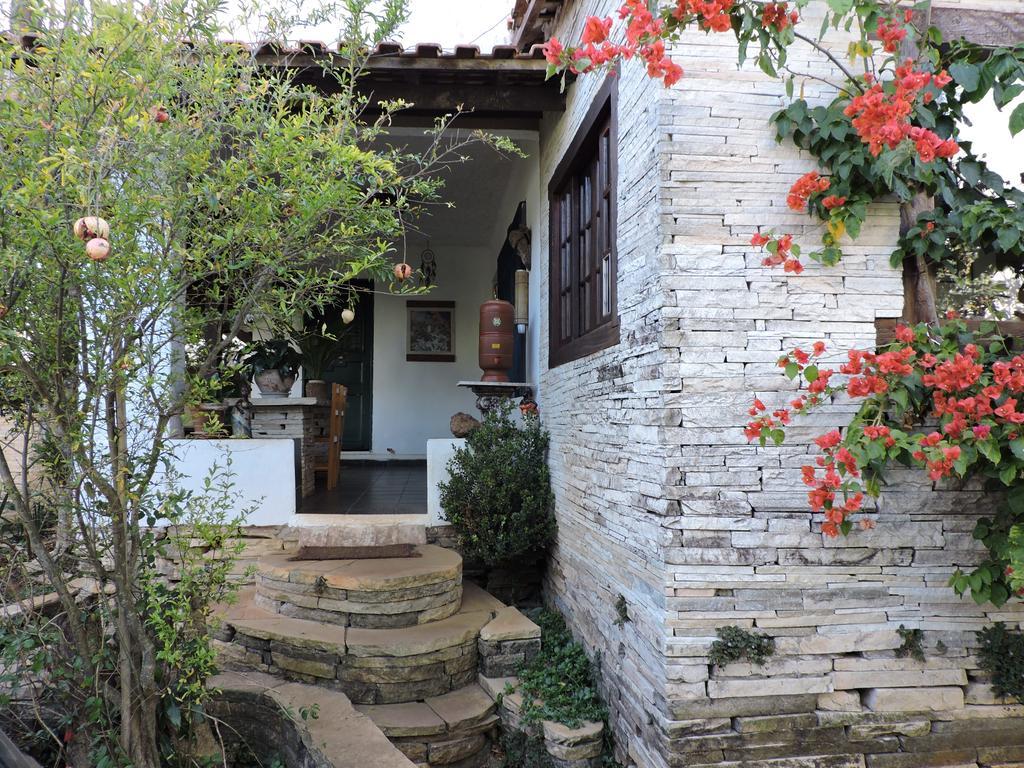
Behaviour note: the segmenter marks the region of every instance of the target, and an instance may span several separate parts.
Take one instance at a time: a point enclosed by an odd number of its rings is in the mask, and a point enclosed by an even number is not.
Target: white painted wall
[[[451,437],[449,423],[452,415],[460,410],[479,417],[472,393],[456,386],[458,381],[479,379],[478,354],[479,304],[491,298],[497,258],[519,201],[527,199],[529,224],[536,234],[539,211],[539,174],[536,139],[518,139],[529,158],[508,161],[508,175],[497,179],[462,173],[449,184],[501,184],[506,187],[500,203],[490,214],[476,218],[477,231],[429,231],[429,218],[418,226],[430,237],[430,246],[437,256],[437,285],[428,295],[415,298],[456,301],[456,362],[406,362],[406,297],[378,294],[374,301],[374,322],[372,455],[376,457],[425,458],[429,439]],[[528,379],[537,371],[538,288],[532,286],[527,367]],[[410,241],[408,259],[415,269],[419,264],[419,246]],[[539,245],[534,237],[534,265],[538,259]],[[468,247],[465,242],[488,243]]]
[[[174,455],[173,468],[178,475],[176,485],[183,490],[202,495],[205,482],[214,466],[221,472],[230,469],[234,515],[250,509],[243,524],[253,526],[285,524],[294,516],[296,508],[295,442],[291,440],[273,439],[183,439],[169,441],[169,451]]]

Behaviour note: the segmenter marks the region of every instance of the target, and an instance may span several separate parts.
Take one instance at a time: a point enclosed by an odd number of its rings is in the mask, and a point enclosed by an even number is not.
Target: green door
[[[372,283],[365,281],[354,281],[353,286],[367,290],[360,292],[359,301],[355,309],[356,316],[351,324],[345,325],[341,320],[341,313],[345,306],[337,306],[326,310],[323,317],[311,319],[307,326],[309,330],[320,328],[324,322],[329,331],[339,338],[340,346],[340,357],[325,371],[325,381],[343,384],[348,390],[342,445],[342,451],[370,451],[372,443],[372,370],[373,302]]]

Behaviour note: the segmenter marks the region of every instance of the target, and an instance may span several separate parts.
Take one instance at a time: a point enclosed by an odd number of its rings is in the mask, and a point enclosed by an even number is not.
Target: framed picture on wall
[[[407,361],[416,362],[455,362],[455,301],[407,300]]]

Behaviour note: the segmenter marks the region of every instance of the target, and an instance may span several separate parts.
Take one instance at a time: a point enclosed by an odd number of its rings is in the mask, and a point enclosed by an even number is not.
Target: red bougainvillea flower
[[[751,245],[757,247],[762,247],[771,241],[772,237],[759,233],[757,233],[751,238],[750,243]]]
[[[676,0],[676,6],[672,12],[672,16],[678,20],[683,21],[689,18],[695,18],[699,20],[700,27],[706,31],[725,32],[731,30],[732,26],[729,14],[734,7],[734,0]]]
[[[789,13],[788,2],[769,2],[764,7],[762,13],[762,26],[767,29],[771,28],[780,31],[785,29],[792,24],[798,23],[799,17],[796,11]]]
[[[561,61],[562,56],[564,52],[564,47],[557,37],[551,37],[544,45],[542,49],[548,63],[554,65],[558,65]]]
[[[810,171],[795,182],[787,197],[787,206],[794,211],[802,212],[807,209],[808,201],[812,195],[826,191],[830,186],[830,180],[821,176],[817,171]]]
[[[904,325],[898,325],[895,330],[895,335],[896,339],[903,343],[908,344],[913,342],[915,337],[914,332],[908,327]]]
[[[890,53],[894,53],[898,51],[900,44],[907,36],[907,30],[894,19],[888,18],[883,18],[879,20],[877,30],[879,38],[882,40],[884,50]]]
[[[815,341],[813,347],[813,355],[818,356],[822,355],[826,349],[826,345],[824,341]]]
[[[614,20],[609,17],[603,19],[595,16],[590,16],[586,20],[581,38],[582,44],[599,44],[607,40]]]
[[[943,140],[932,131],[910,124],[918,98],[928,103],[932,97],[932,92],[923,90],[930,85],[940,89],[950,82],[948,74],[944,71],[934,75],[913,69],[913,61],[908,60],[896,68],[894,81],[886,84],[875,82],[874,78],[864,77],[871,88],[852,99],[843,113],[852,118],[852,124],[873,155],[878,156],[884,148],[895,149],[903,140],[911,139],[922,162],[930,162],[937,157],[952,157],[960,148],[952,139]]]
[[[822,200],[822,204],[826,209],[831,210],[843,206],[848,199],[844,196],[829,195]]]

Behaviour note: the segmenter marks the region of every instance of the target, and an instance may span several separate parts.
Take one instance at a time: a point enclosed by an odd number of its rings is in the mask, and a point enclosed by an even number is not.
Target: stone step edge
[[[268,697],[281,707],[283,717],[288,712],[298,713],[315,705],[318,715],[300,720],[293,719],[307,748],[314,752],[320,752],[336,768],[414,768],[414,763],[393,745],[371,719],[358,711],[343,693],[303,683],[284,681],[263,673],[222,672],[206,681],[209,688],[237,697]]]
[[[312,648],[336,653],[340,656],[387,656],[398,657],[419,655],[461,644],[478,635],[481,629],[492,621],[504,605],[471,582],[467,582],[463,587],[462,604],[459,611],[447,618],[414,626],[385,629],[350,628],[297,618],[288,617],[255,607],[252,603],[256,590],[252,586],[239,591],[238,601],[221,615],[223,625],[216,638],[231,643],[235,634],[247,635],[258,639],[284,643],[300,648]],[[448,626],[453,630],[448,642],[426,643],[416,647],[398,648],[409,652],[395,654],[395,648],[388,648],[389,640],[402,641],[430,631],[445,630]],[[275,631],[275,625],[292,631]]]
[[[544,720],[541,725],[546,751],[562,765],[572,768],[597,765],[603,752],[604,723],[599,721],[588,721],[573,729],[554,721]],[[509,687],[518,688],[519,680],[516,676],[496,677],[487,677],[481,674],[478,678],[478,683],[485,693],[500,705],[500,717],[504,727],[519,731],[524,731],[520,718],[523,698],[519,691],[507,692]]]
[[[497,705],[478,683],[474,682],[446,694],[403,704],[357,705],[356,709],[370,718],[400,751],[419,765],[442,766],[469,761],[475,764],[481,757],[486,759],[500,719],[496,713]]]
[[[349,590],[363,592],[383,592],[406,589],[453,579],[461,580],[463,562],[459,553],[434,545],[425,544],[416,546],[417,557],[403,558],[317,560],[291,560],[296,553],[290,549],[264,555],[258,559],[257,571],[261,576],[283,582],[312,585],[318,582],[335,590]],[[383,564],[389,566],[386,572],[379,572]]]

